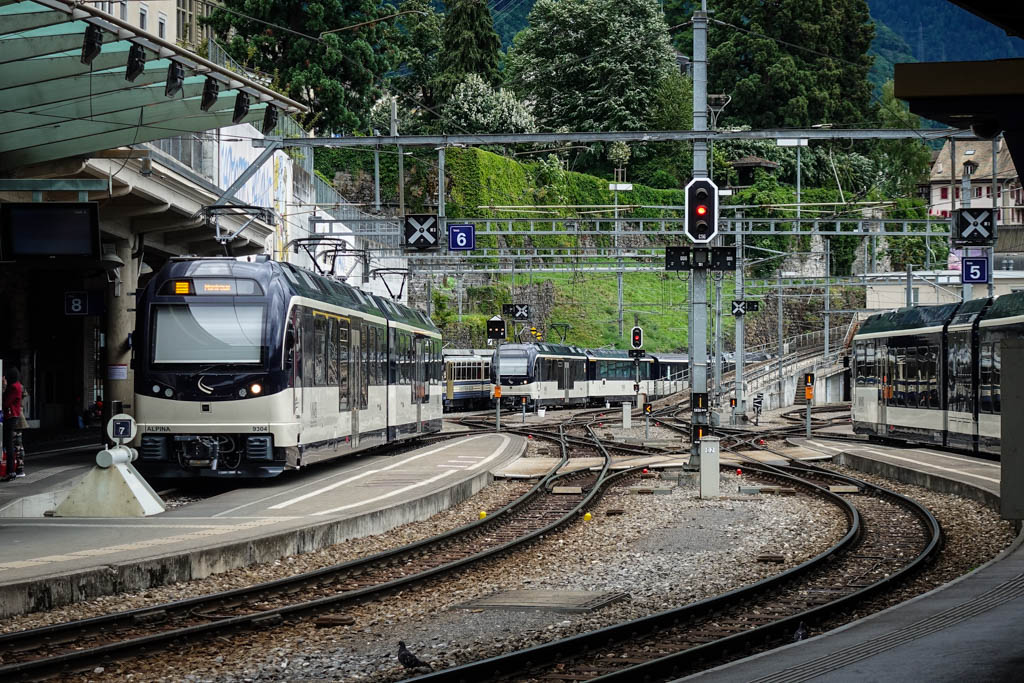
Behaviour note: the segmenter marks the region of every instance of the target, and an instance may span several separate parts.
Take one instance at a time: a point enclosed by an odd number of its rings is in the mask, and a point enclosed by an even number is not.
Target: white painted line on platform
[[[464,469],[468,469],[471,465],[463,464],[457,464],[453,465],[449,464],[441,464],[436,466],[439,468],[447,468],[460,469],[460,470]]]
[[[807,444],[826,449],[838,452],[842,452],[844,450],[841,448],[821,443],[820,442],[808,439],[804,441]]]
[[[331,514],[357,507],[363,506],[396,496],[409,490],[429,484],[439,480],[454,473],[454,471],[446,471],[422,481],[392,491],[370,499],[330,509],[312,513],[313,515],[320,516]]]
[[[489,435],[478,435],[454,442],[450,442],[439,447],[419,454],[408,457],[390,465],[374,470],[369,470],[353,477],[345,479],[269,507],[273,510],[281,509],[310,498],[335,489],[343,485],[373,474],[397,468],[416,460],[451,448]]]
[[[967,464],[979,466],[990,467],[994,469],[999,469],[1001,464],[974,458],[949,454],[941,453],[930,450],[913,448],[908,450],[917,452],[931,456],[944,458]]]
[[[349,509],[359,507],[395,496],[410,490],[430,484],[454,473],[456,470],[449,470],[424,480],[370,499],[323,511],[312,513],[317,516],[321,516],[335,513]],[[501,435],[501,444],[479,464],[482,465],[500,456],[511,439],[505,435]]]
[[[862,450],[878,455],[878,456],[902,461],[912,463],[920,467],[924,467],[949,472],[967,477],[971,477],[998,484],[1001,482],[998,478],[992,478],[966,472],[961,469],[948,468],[937,465],[922,462],[911,458],[907,458],[880,451],[870,448],[862,448]]]

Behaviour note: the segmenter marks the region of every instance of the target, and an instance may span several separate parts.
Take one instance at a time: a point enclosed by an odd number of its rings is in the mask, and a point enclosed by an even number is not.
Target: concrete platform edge
[[[956,495],[979,502],[998,513],[1000,509],[1000,500],[998,495],[972,485],[934,474],[912,470],[904,467],[849,453],[844,451],[834,456],[833,461],[837,464],[905,483],[920,486],[936,492]]]
[[[54,608],[107,595],[144,590],[153,587],[197,579],[238,568],[275,560],[286,556],[310,552],[352,539],[384,532],[406,523],[424,520],[469,498],[494,480],[490,472],[482,472],[474,477],[424,497],[353,517],[334,520],[312,526],[273,533],[259,538],[226,543],[180,553],[171,553],[138,561],[117,563],[69,573],[46,576],[0,586],[0,618]]]

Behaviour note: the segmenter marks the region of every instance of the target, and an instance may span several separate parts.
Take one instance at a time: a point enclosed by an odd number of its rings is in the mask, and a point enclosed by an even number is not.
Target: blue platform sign
[[[467,224],[448,224],[448,247],[450,251],[469,251],[475,249],[475,224],[469,223]]]
[[[980,257],[962,257],[961,282],[964,284],[987,284],[989,281],[989,262],[987,257],[984,256]]]

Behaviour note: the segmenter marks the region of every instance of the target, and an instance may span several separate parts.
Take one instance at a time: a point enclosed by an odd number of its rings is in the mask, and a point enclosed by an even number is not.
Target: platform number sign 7
[[[123,438],[127,439],[131,438],[131,420],[115,419],[113,422],[113,433],[116,438]]]
[[[475,224],[448,224],[448,246],[450,251],[469,251],[475,249]]]

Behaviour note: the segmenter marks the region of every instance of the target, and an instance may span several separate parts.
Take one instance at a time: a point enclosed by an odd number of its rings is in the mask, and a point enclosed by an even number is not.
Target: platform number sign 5
[[[470,223],[468,224],[448,224],[448,247],[450,251],[469,251],[475,249],[475,224]]]
[[[962,283],[967,284],[987,284],[989,279],[989,265],[987,257],[963,257],[962,262],[961,275]]]

